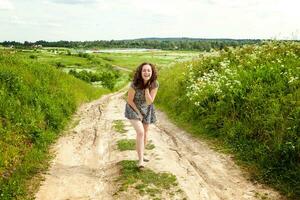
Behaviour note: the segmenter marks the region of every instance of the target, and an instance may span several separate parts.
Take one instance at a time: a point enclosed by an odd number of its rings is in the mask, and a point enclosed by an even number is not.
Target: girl
[[[134,128],[136,132],[136,149],[138,156],[139,161],[138,164],[138,168],[144,168],[144,162],[150,161],[144,157],[144,150],[147,143],[147,137],[149,124],[156,122],[156,118],[155,111],[153,103],[158,89],[157,73],[154,65],[150,63],[141,63],[137,68],[132,82],[128,91],[128,97],[125,109],[125,117],[129,119]]]

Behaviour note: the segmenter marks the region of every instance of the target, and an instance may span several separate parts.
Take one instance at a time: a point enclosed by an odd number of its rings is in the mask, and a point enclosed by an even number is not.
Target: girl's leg
[[[138,120],[130,120],[130,121],[134,128],[136,132],[136,148],[139,160],[139,164],[137,165],[143,165],[143,161],[144,147],[144,130],[142,122]]]
[[[148,137],[146,136],[148,136],[148,132],[149,124],[147,124],[143,123],[144,133],[144,152],[146,147]],[[143,160],[147,162],[150,161],[148,159],[144,157]]]
[[[146,148],[147,140],[148,136],[147,138],[148,135],[148,132],[149,124],[143,123],[144,133],[144,148]]]

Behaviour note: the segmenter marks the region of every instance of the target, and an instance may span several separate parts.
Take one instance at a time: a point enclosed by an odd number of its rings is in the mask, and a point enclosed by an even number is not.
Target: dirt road
[[[122,160],[136,160],[137,156],[135,151],[119,151],[116,144],[118,140],[126,138],[135,140],[135,133],[129,122],[124,117],[125,100],[121,98],[124,92],[117,93],[105,96],[98,100],[82,105],[78,111],[74,120],[79,120],[77,126],[71,129],[54,144],[51,150],[56,156],[51,163],[51,167],[45,176],[45,180],[41,184],[40,188],[36,195],[37,200],[63,200],[136,199],[149,199],[149,196],[143,196],[133,190],[123,192],[121,196],[113,196],[116,190],[115,178],[119,175],[120,171],[117,163]],[[217,153],[204,143],[184,132],[171,123],[163,113],[157,111],[158,123],[150,126],[149,138],[156,147],[146,153],[151,162],[146,163],[146,167],[156,172],[169,172],[175,175],[183,194],[178,196],[174,195],[172,199],[189,199],[193,200],[236,199],[280,199],[279,195],[271,189],[250,182],[245,174],[235,165],[230,156]],[[121,134],[115,131],[112,126],[114,120],[123,120],[127,133]],[[162,194],[161,199],[166,199]]]

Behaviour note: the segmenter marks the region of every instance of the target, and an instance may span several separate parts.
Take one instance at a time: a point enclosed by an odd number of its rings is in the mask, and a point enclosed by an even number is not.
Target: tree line
[[[34,42],[30,42],[26,41],[22,43],[14,41],[5,41],[0,44],[7,47],[12,46],[16,48],[33,48],[38,46],[49,47],[55,47],[78,48],[86,48],[84,49],[93,48],[145,48],[152,49],[175,50],[191,50],[208,51],[212,49],[222,49],[227,46],[240,46],[246,44],[254,44],[262,42],[258,39],[212,39],[190,38],[142,38],[144,39],[120,40],[107,40],[85,41],[56,41],[50,42],[42,40]]]

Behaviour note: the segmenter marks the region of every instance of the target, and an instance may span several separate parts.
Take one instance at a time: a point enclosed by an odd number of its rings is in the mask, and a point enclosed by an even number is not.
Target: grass
[[[158,199],[162,197],[162,194],[166,195],[166,198],[170,198],[176,193],[184,193],[179,189],[178,184],[176,177],[170,173],[163,172],[157,173],[149,169],[142,170],[138,170],[136,161],[130,160],[124,160],[118,163],[121,168],[121,172],[120,177],[116,180],[119,184],[119,188],[115,195],[120,195],[121,197],[123,191],[127,191],[129,188],[134,190],[138,192],[142,196],[148,195],[152,199]]]
[[[190,51],[175,51],[159,50],[139,52],[138,51],[118,53],[119,52],[111,53],[91,53],[87,54],[83,53],[77,53],[75,49],[59,48],[54,49],[48,48],[44,48],[37,50],[21,50],[23,49],[16,50],[12,50],[20,57],[26,59],[32,56],[36,57],[35,60],[37,60],[42,64],[49,64],[53,66],[57,66],[57,63],[61,63],[64,68],[89,69],[95,70],[103,68],[103,66],[107,65],[114,66],[120,66],[125,67],[132,70],[136,68],[140,63],[145,62],[151,62],[155,64],[161,68],[169,66],[177,62],[181,62],[186,60],[190,60],[199,56],[202,52]],[[73,52],[70,54],[67,52]]]
[[[44,65],[52,66],[61,70],[67,73],[69,73],[71,70],[76,71],[72,74],[77,73],[76,77],[86,81],[90,80],[90,76],[97,77],[101,76],[103,79],[103,81],[99,81],[94,83],[99,87],[108,87],[111,91],[116,91],[124,86],[128,82],[128,78],[129,73],[124,71],[114,69],[111,63],[107,61],[100,58],[97,54],[77,53],[75,50],[63,48],[59,49],[52,49],[44,48],[37,50],[24,50],[20,49],[16,50],[6,49],[6,52],[9,52],[20,59],[38,62],[39,64]],[[71,54],[67,53],[71,51],[73,52]],[[109,75],[114,75],[110,77],[106,77]],[[77,74],[82,73],[84,74]]]
[[[125,133],[128,131],[123,127],[125,127],[123,121],[121,120],[114,120],[113,122],[113,126],[114,130],[120,133]]]
[[[170,118],[180,126],[196,135],[207,138],[221,146],[228,152],[232,152],[239,163],[248,168],[253,178],[274,187],[291,199],[296,199],[300,197],[300,162],[299,158],[300,146],[299,133],[300,109],[300,70],[299,66],[300,60],[300,44],[295,42],[270,42],[259,45],[248,45],[236,49],[228,48],[213,55],[200,58],[191,62],[177,64],[170,68],[161,70],[160,75],[160,88],[158,92],[156,105],[167,113]]]
[[[157,68],[162,68],[167,67],[177,62],[188,60],[199,56],[200,54],[199,52],[185,51],[150,51],[146,52],[142,52],[120,53],[102,53],[96,56],[105,60],[110,64],[125,67],[134,70],[140,63],[145,62],[150,62],[155,64],[159,67]]]
[[[122,139],[117,142],[118,149],[121,151],[131,150],[135,150],[136,148],[136,140],[134,139]],[[154,143],[153,145],[151,139],[147,144],[145,149],[150,150],[154,149],[155,147]]]
[[[96,88],[65,73],[48,64],[41,64],[38,60],[27,57],[23,57],[16,53],[4,50],[0,52],[0,147],[0,195],[2,200],[11,199],[28,199],[33,195],[29,193],[35,188],[28,189],[33,185],[38,184],[30,184],[33,176],[47,169],[46,161],[52,157],[48,154],[48,147],[58,138],[60,133],[68,123],[76,109],[80,104],[100,97],[110,91],[103,88]]]
[[[57,139],[70,120],[77,107],[83,103],[98,98],[102,95],[123,88],[129,81],[129,73],[124,71],[119,71],[120,75],[111,91],[105,88],[95,87],[67,74],[70,69],[98,72],[102,70],[113,70],[112,65],[127,66],[132,69],[145,60],[153,62],[159,66],[168,66],[171,62],[190,58],[198,55],[198,53],[186,52],[182,54],[168,51],[154,53],[124,54],[83,54],[79,55],[74,49],[60,48],[45,48],[34,50],[10,49],[2,48],[0,52],[0,165],[0,196],[2,200],[15,199],[32,199],[34,193],[37,188],[42,177],[36,175],[46,171],[48,167],[48,163],[52,158],[48,151],[49,146]],[[114,127],[116,130],[121,132],[125,131],[121,122],[115,122]],[[154,148],[154,144],[148,144],[146,148],[150,149]],[[77,122],[72,123],[74,127]]]

